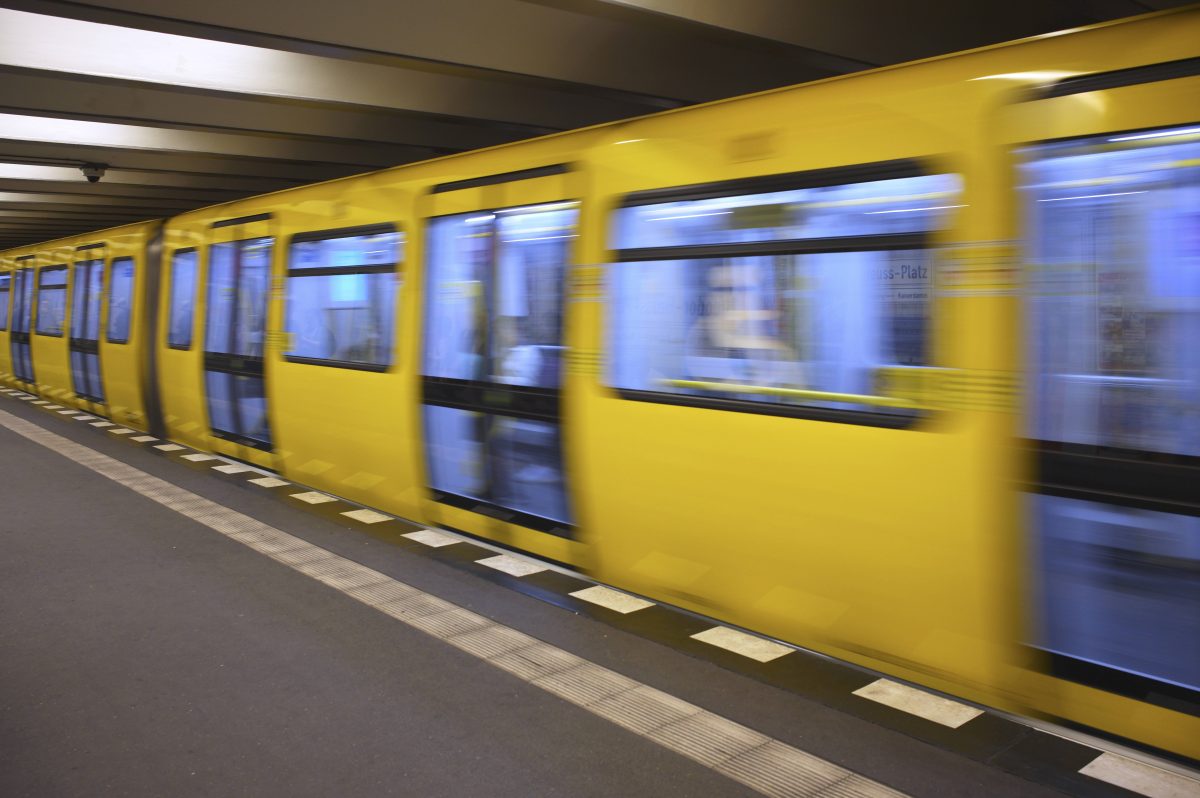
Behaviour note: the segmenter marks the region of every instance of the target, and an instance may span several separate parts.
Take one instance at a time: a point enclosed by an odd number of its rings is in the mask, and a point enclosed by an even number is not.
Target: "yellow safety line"
[[[663,379],[661,384],[671,387],[719,392],[756,394],[823,401],[852,403],[876,406],[915,409],[924,409],[923,405],[913,401],[901,398],[831,392],[777,387],[676,379]]]

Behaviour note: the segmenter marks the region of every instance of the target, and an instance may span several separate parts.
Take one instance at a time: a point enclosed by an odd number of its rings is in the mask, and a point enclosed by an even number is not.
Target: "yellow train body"
[[[175,252],[196,249],[198,277],[190,348],[168,346],[169,290],[158,290],[154,339],[145,313],[130,345],[100,343],[107,405],[74,398],[65,339],[33,335],[36,386],[14,382],[8,332],[0,332],[0,368],[6,382],[146,430],[147,401],[159,401],[166,437],[277,470],[288,479],[429,525],[447,526],[577,567],[604,582],[983,704],[1070,721],[1193,758],[1200,757],[1200,717],[1053,676],[1026,642],[1031,638],[1030,546],[1024,485],[1031,479],[1021,395],[1025,361],[1017,149],[1043,141],[1197,123],[1200,76],[1185,76],[1039,98],[1034,90],[1055,80],[1197,58],[1200,11],[1185,9],[484,150],[202,209],[168,220],[162,232],[162,281]],[[613,218],[624,198],[635,192],[897,160],[919,161],[931,174],[958,174],[962,186],[947,228],[933,234],[938,270],[931,308],[931,363],[956,379],[959,390],[922,389],[924,413],[914,425],[897,429],[626,400],[607,379],[607,283],[614,267]],[[564,456],[575,535],[554,535],[436,500],[429,490],[421,405],[428,220],[453,214],[569,201],[579,202],[579,220],[569,262],[563,344],[569,353],[560,397]],[[288,242],[299,233],[392,224],[404,238],[390,367],[377,371],[324,368],[282,358]],[[271,448],[214,434],[205,403],[204,326],[211,245],[266,237],[274,242],[263,361]],[[158,267],[144,260],[156,227],[149,223],[3,253],[2,269],[74,262],[80,245],[103,241],[108,259],[127,252],[138,259],[138,275]],[[477,186],[470,180],[567,164],[560,172]],[[158,400],[147,399],[141,387],[153,360]],[[137,302],[151,301],[145,279],[138,282]]]

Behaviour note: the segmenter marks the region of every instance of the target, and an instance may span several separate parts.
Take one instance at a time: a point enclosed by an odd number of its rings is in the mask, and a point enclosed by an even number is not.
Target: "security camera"
[[[96,183],[104,176],[107,167],[104,164],[86,163],[79,168],[82,173],[90,183]]]

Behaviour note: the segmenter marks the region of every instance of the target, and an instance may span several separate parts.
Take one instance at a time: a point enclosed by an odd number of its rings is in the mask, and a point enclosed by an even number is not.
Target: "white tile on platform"
[[[170,452],[182,450],[186,448],[177,444],[168,443],[164,444],[158,445],[153,448],[161,451]]]
[[[141,443],[145,443],[152,442],[158,439],[153,436],[145,435],[131,438],[130,440]]]
[[[212,470],[228,474],[233,474],[249,472],[255,470],[250,467],[239,464],[225,464],[227,465],[214,466]]]
[[[56,411],[60,414],[73,414],[79,412],[74,408],[67,408],[67,409]]]
[[[268,488],[279,487],[291,484],[286,481],[271,477],[264,477],[248,480],[251,483]]]
[[[791,653],[793,649],[778,643],[723,626],[719,626],[690,636],[695,639],[719,647],[761,662],[767,662]]]
[[[1195,798],[1200,795],[1200,781],[1180,774],[1161,769],[1139,761],[1111,753],[1104,753],[1079,770],[1081,774],[1104,781],[1151,798]]]
[[[957,728],[982,714],[982,710],[905,685],[886,679],[880,679],[854,691],[854,694],[952,728]]]
[[[372,524],[379,523],[390,520],[390,516],[367,509],[359,509],[340,513],[343,515],[366,524]]]
[[[311,491],[302,493],[292,494],[292,497],[310,504],[317,504],[336,501],[335,498],[316,491]]]
[[[572,596],[623,614],[627,614],[654,606],[654,602],[632,596],[628,594],[599,585],[569,593]]]
[[[529,560],[508,555],[499,555],[476,561],[477,563],[509,574],[514,576],[521,577],[548,570],[546,567]]]
[[[196,454],[185,455],[181,458],[183,459],[195,462],[202,462],[217,459],[216,456],[203,453],[194,453]]]
[[[83,413],[79,413],[74,416],[74,420],[81,421],[89,421],[96,420],[97,417],[89,414]]]
[[[426,529],[404,534],[403,536],[428,546],[436,548],[452,545],[460,542],[460,539],[434,530]]]
[[[119,428],[117,429],[112,429],[108,430],[111,434],[122,435],[131,434],[135,432],[135,430],[124,428]]]
[[[32,402],[32,404],[46,406],[51,404],[50,402],[43,400],[36,400]]]
[[[102,428],[115,426],[113,423],[105,421],[98,421],[100,422],[95,422],[90,425],[92,426]]]

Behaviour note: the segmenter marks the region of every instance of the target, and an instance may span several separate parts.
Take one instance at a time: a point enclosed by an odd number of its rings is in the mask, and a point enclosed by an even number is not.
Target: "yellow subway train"
[[[1200,8],[1126,20],[409,165],[0,253],[0,381],[151,433],[278,471],[287,478],[428,525],[449,527],[575,567],[606,583],[993,707],[1067,721],[1187,757],[1200,758],[1200,194]]]

